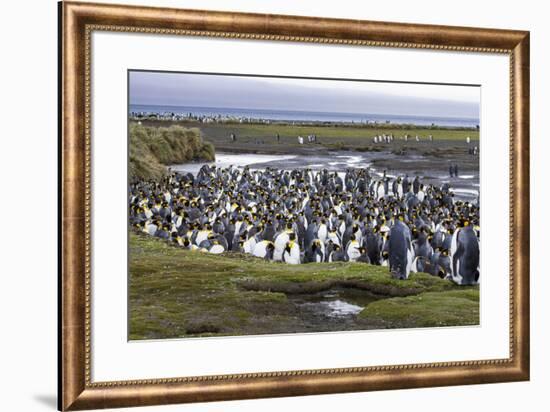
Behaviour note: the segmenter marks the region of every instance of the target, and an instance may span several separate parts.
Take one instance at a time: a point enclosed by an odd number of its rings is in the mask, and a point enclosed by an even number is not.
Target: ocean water
[[[329,122],[364,123],[369,122],[424,125],[434,125],[446,127],[475,127],[480,124],[478,118],[437,117],[423,116],[412,116],[385,114],[351,113],[321,112],[274,110],[234,108],[199,107],[171,106],[141,105],[129,105],[129,114],[134,113],[159,114],[172,113],[179,115],[189,115],[204,117],[228,117],[258,119],[275,121],[304,122]]]

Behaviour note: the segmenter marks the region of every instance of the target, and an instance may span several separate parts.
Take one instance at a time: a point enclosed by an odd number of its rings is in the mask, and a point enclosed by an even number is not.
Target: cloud
[[[478,118],[479,110],[480,88],[472,86],[438,85],[403,83],[392,83],[365,81],[349,81],[242,76],[152,72],[140,72],[132,71],[130,75],[130,103],[134,104],[230,108],[243,108],[275,110],[379,114],[447,117]]]

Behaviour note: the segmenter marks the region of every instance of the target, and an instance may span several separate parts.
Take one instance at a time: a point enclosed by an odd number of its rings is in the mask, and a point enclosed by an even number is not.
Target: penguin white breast
[[[300,250],[298,245],[294,244],[291,249],[289,254],[285,249],[283,256],[284,261],[289,264],[300,264]]]
[[[210,249],[209,252],[213,254],[220,254],[224,252],[225,252],[225,250],[223,246],[219,244],[215,244],[217,245],[213,245]]]
[[[318,237],[323,243],[326,239],[327,235],[327,227],[325,224],[321,224],[318,230]]]
[[[197,235],[195,241],[195,243],[199,246],[202,241],[206,240],[207,236],[208,236],[206,231],[200,231]]]
[[[244,244],[248,243],[249,247],[249,251],[246,253],[252,253],[255,247],[256,243],[256,239],[253,237],[252,237]]]
[[[283,249],[286,245],[289,240],[289,237],[287,233],[286,232],[282,232],[284,233],[279,234],[275,240],[275,249]]]
[[[342,222],[339,228],[339,231],[341,235],[345,232],[346,227],[345,226],[345,222]]]
[[[339,246],[341,246],[340,241],[336,233],[332,232],[328,235],[327,241],[330,240],[335,244]]]
[[[356,261],[360,255],[360,253],[358,249],[358,244],[356,244],[352,243],[348,248],[347,253],[351,261]]]

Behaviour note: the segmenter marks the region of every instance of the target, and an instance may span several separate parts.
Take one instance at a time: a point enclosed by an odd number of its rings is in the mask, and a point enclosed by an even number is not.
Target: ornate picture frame
[[[60,77],[59,154],[59,222],[59,410],[70,410],[153,405],[175,403],[379,390],[529,380],[529,33],[520,31],[423,25],[276,15],[251,14],[66,2],[59,4],[59,71]],[[301,370],[120,381],[94,382],[91,377],[92,336],[91,319],[91,195],[91,87],[92,33],[99,31],[257,40],[411,49],[426,49],[507,55],[510,63],[509,83],[510,87],[510,217],[510,253],[509,358],[470,361],[391,365],[330,369]]]

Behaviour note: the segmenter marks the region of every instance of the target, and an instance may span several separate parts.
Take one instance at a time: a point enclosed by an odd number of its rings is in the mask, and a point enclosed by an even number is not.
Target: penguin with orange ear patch
[[[289,233],[289,240],[286,245],[282,257],[284,262],[288,264],[300,264],[301,262],[300,249],[294,233]]]

